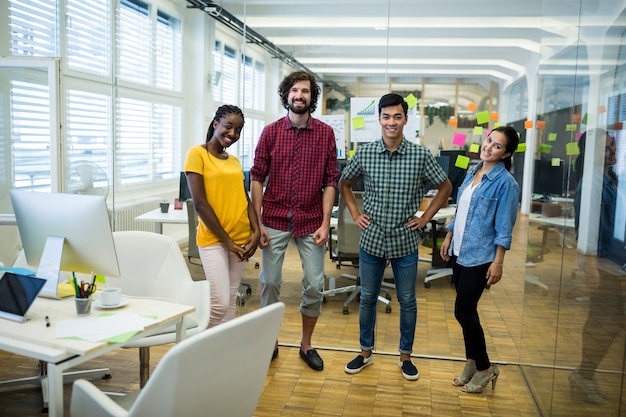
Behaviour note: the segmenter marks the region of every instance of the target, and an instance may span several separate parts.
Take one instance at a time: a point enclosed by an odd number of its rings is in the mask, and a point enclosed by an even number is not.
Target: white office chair
[[[210,315],[210,289],[208,281],[193,281],[183,255],[177,243],[171,238],[165,235],[150,232],[136,231],[121,231],[113,233],[121,275],[121,278],[107,278],[107,286],[122,288],[122,292],[125,296],[164,299],[195,307],[197,311],[185,317],[183,322],[187,337],[199,333],[207,329]],[[176,342],[175,325],[171,328],[153,335],[149,335],[125,346],[125,348],[139,348],[140,366],[140,386],[144,386],[149,377],[149,347]]]
[[[190,417],[221,416],[227,417],[250,416],[254,413],[262,392],[285,307],[283,303],[276,303],[246,314],[187,339],[174,346],[166,353],[157,366],[153,375],[144,388],[137,393],[134,401],[127,410],[86,380],[78,380],[74,383],[71,400],[70,413],[72,417],[122,417],[143,416],[162,417],[181,416]]]

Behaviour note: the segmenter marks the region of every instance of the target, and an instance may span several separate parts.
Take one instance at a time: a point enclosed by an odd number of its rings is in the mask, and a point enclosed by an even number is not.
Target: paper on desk
[[[108,314],[103,316],[61,320],[56,323],[56,338],[78,338],[93,342],[106,340],[122,334],[141,331],[148,325],[156,321],[152,318],[129,313],[119,313],[117,314]]]

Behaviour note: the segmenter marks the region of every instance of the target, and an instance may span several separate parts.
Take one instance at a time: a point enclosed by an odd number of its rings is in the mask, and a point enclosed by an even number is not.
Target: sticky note
[[[533,126],[533,121],[531,120],[527,120],[525,121],[524,122],[524,129],[531,129]]]
[[[481,124],[488,123],[489,121],[489,115],[488,111],[481,111],[483,112],[476,113],[477,124]]]
[[[349,151],[349,158],[351,159],[354,155],[356,151],[357,150],[353,149]]]
[[[448,126],[455,127],[459,126],[458,125],[458,119],[454,118],[450,118],[448,122]]]
[[[578,142],[582,136],[582,134],[583,133],[580,132],[576,133],[575,137],[575,141]]]
[[[469,167],[470,158],[463,155],[458,155],[456,160],[455,163],[455,167],[457,167],[463,169],[467,169],[468,165]]]
[[[519,143],[517,148],[516,151],[517,152],[525,152],[526,150],[526,143]]]
[[[360,116],[358,117],[354,117],[352,120],[352,124],[354,129],[361,129],[365,127],[365,121],[364,117]]]
[[[409,93],[405,99],[404,99],[407,103],[408,104],[408,108],[411,109],[418,103],[418,99],[412,94],[414,93]]]
[[[623,124],[622,122],[615,122],[613,126],[613,129],[616,130],[622,130]]]
[[[572,114],[571,117],[571,122],[574,123],[580,122],[582,118],[582,115],[580,114]]]
[[[551,158],[551,166],[554,167],[559,167],[561,165],[561,161],[560,158]]]
[[[502,124],[504,123],[502,123],[496,122],[498,123],[494,123],[494,128],[496,128],[504,125]]]
[[[454,145],[461,146],[461,147],[465,145],[466,139],[466,135],[462,133],[456,133],[454,134],[453,143]]]
[[[497,121],[499,118],[499,113],[497,112],[492,112],[489,117],[491,121]]]
[[[473,153],[479,153],[480,149],[480,145],[478,144],[471,144],[470,147],[470,152]]]
[[[566,155],[570,156],[574,156],[579,155],[580,152],[579,147],[577,142],[570,142],[572,143],[567,143],[565,147],[566,149]]]
[[[477,109],[477,105],[475,103],[471,102],[469,104],[468,102],[467,109],[472,112],[473,112]]]
[[[606,112],[606,107],[603,105],[599,105],[598,108],[598,114],[601,114]]]
[[[574,123],[570,124],[567,124],[566,127],[566,131],[576,131],[577,129],[577,125]]]
[[[541,144],[539,147],[539,152],[542,153],[549,153],[552,151],[553,147],[552,145],[545,144]]]
[[[596,121],[595,115],[593,114],[586,113],[583,118],[581,122],[583,124],[587,125],[591,125],[595,124],[595,119]]]
[[[556,141],[557,137],[557,133],[549,133],[548,136],[548,141]]]
[[[474,134],[477,135],[482,135],[483,131],[483,128],[479,126],[475,126],[474,129]]]
[[[536,128],[539,129],[544,129],[545,127],[546,122],[542,120],[540,120],[536,122]]]

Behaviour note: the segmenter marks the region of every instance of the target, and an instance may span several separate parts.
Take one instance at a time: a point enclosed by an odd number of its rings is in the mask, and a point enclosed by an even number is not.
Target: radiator
[[[136,221],[135,217],[160,207],[159,204],[162,198],[156,197],[149,197],[138,200],[124,201],[125,202],[115,204],[112,216],[113,224],[112,222],[113,230],[118,231],[126,231],[131,230],[154,232],[154,225],[152,222]]]

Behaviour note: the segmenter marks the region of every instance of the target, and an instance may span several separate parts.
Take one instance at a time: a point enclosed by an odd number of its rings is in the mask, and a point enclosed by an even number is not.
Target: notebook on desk
[[[0,318],[4,318],[15,321],[23,322],[27,319],[26,314],[30,308],[45,284],[46,280],[32,276],[21,275],[10,272],[5,272],[0,278]]]

